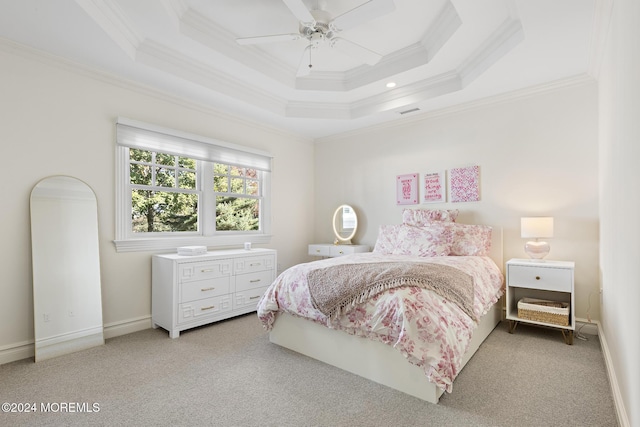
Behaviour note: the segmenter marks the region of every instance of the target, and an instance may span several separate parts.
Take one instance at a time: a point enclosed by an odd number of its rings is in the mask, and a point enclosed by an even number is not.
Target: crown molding
[[[214,50],[227,57],[245,66],[289,87],[294,88],[296,70],[288,66],[284,63],[267,54],[262,50],[254,46],[245,46],[240,47],[235,41],[236,35],[224,29],[190,9],[187,9],[180,18],[179,29],[181,33],[195,41]]]
[[[591,75],[581,74],[513,91],[498,95],[487,97],[453,106],[412,115],[399,119],[325,137],[315,138],[315,143],[333,142],[356,137],[364,136],[372,133],[400,128],[416,123],[434,119],[491,107],[524,99],[575,87],[587,86],[597,82]]]
[[[597,79],[600,71],[603,58],[605,54],[609,33],[610,25],[613,13],[613,6],[614,0],[595,0],[595,8],[592,26],[591,37],[589,45],[588,70],[588,74]]]
[[[273,135],[279,135],[285,138],[292,138],[305,143],[312,143],[315,139],[241,116],[223,111],[204,103],[195,101],[189,98],[178,96],[172,93],[135,81],[80,63],[55,55],[0,37],[0,51],[10,55],[14,55],[71,73],[75,75],[90,79],[115,87],[130,91],[184,108],[206,114],[220,120],[260,130]]]
[[[196,61],[178,52],[151,41],[145,41],[138,47],[138,61],[152,67],[179,77],[224,95],[230,96],[241,101],[275,113],[281,116],[285,115],[286,100],[251,85],[240,83],[230,75],[218,71],[202,63]]]
[[[503,22],[461,65],[459,68],[459,73],[462,79],[463,87],[465,87],[525,39],[523,28],[520,20],[510,16],[503,21]]]
[[[107,34],[129,57],[135,60],[138,46],[142,40],[135,30],[133,25],[128,19],[120,7],[112,0],[74,0]]]

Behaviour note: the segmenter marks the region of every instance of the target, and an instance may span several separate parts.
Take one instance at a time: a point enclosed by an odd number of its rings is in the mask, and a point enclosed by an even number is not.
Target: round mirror
[[[357,228],[357,216],[353,208],[348,205],[341,205],[335,210],[333,217],[333,228],[336,239],[335,244],[351,244],[351,240],[355,235]]]

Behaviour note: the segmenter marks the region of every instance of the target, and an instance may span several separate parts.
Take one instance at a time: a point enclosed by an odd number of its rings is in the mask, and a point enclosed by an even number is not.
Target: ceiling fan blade
[[[310,23],[316,21],[302,0],[282,0],[289,9],[298,20],[304,23]]]
[[[311,71],[310,60],[311,46],[307,46],[304,51],[299,64],[296,75],[298,77],[309,75]]]
[[[382,55],[360,45],[345,39],[337,37],[332,39],[332,46],[338,50],[349,56],[355,57],[359,59],[363,62],[370,65],[374,65],[379,62],[382,57]]]
[[[292,33],[290,34],[283,34],[262,36],[239,38],[236,39],[236,42],[241,45],[246,45],[261,44],[277,42],[292,41],[299,40],[302,36],[299,34]]]
[[[341,31],[353,28],[363,23],[384,15],[389,13],[395,10],[395,5],[393,0],[371,0],[338,16],[332,20],[332,24],[336,29]]]

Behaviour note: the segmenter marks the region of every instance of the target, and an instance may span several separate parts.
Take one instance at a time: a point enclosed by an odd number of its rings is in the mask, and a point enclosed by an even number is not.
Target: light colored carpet
[[[598,337],[588,335],[589,341],[576,340],[573,346],[564,345],[559,331],[519,325],[515,334],[510,335],[504,322],[497,327],[457,378],[452,394],[445,394],[438,405],[430,404],[272,344],[253,313],[186,332],[173,341],[164,330],[147,330],[108,340],[104,346],[37,363],[27,359],[0,366],[0,402],[35,403],[38,411],[34,413],[0,413],[1,426],[328,426],[617,426],[615,412]],[[99,413],[41,413],[41,404],[48,404],[55,409],[59,403],[99,404]]]

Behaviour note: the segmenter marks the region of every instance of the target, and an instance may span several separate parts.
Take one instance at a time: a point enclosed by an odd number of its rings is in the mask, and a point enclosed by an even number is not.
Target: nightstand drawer
[[[572,292],[572,270],[561,268],[555,268],[532,266],[510,265],[508,269],[508,284],[512,287],[516,287],[565,292]]]

